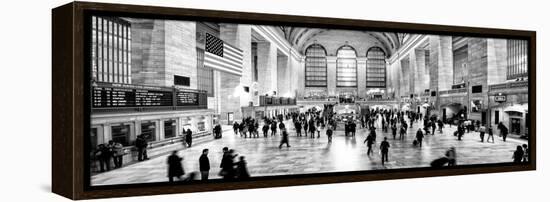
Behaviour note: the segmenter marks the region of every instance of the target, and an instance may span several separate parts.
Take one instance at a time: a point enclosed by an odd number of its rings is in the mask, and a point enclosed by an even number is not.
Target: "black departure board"
[[[93,108],[128,107],[139,107],[162,106],[173,106],[172,95],[172,91],[151,90],[141,89],[122,88],[112,87],[94,87],[93,94]]]
[[[93,85],[92,100],[92,107],[96,109],[116,109],[126,110],[132,108],[144,108],[167,107],[191,107],[194,109],[206,109],[207,107],[206,92],[189,89],[180,89],[167,87],[151,86],[128,84],[102,83],[97,83]]]
[[[176,94],[176,105],[179,106],[190,106],[199,105],[199,93],[195,92],[177,91]]]

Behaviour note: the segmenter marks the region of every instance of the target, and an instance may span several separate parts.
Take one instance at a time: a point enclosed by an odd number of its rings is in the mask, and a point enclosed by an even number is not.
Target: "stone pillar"
[[[196,27],[195,22],[165,20],[165,61],[166,69],[164,74],[165,82],[165,86],[170,86],[174,85],[174,75],[189,77],[190,79],[190,89],[197,89],[197,69],[196,36]]]
[[[358,57],[357,60],[357,80],[358,96],[362,98],[366,97],[366,93],[368,89],[366,87],[366,78],[367,70],[366,72],[367,64],[367,58],[365,57]]]
[[[131,24],[131,36],[132,34],[131,47],[132,51],[131,58],[131,62],[132,66],[131,70],[132,74],[132,83],[136,84],[155,85],[159,86],[164,85],[163,77],[163,73],[165,69],[165,50],[164,52],[165,37],[164,20],[144,20]]]
[[[336,88],[336,70],[337,62],[336,64],[337,57],[335,56],[328,56],[326,57],[327,61],[327,85],[328,95],[331,96],[335,96],[337,95]]]
[[[507,39],[487,39],[487,58],[488,62],[487,73],[487,81],[488,85],[502,83],[506,81],[507,61]]]
[[[288,63],[288,56],[281,54],[277,53],[277,64],[276,62],[277,69],[277,91],[279,96],[287,96],[290,92],[290,79],[288,74],[289,70]]]
[[[418,89],[418,86],[416,85],[418,78],[419,75],[416,60],[416,56],[414,52],[410,52],[408,56],[409,69],[409,73],[407,76],[409,79],[409,86],[408,91],[409,89],[409,94],[412,94],[417,93]]]
[[[253,99],[252,80],[252,69],[251,46],[251,25],[229,24],[220,24],[220,37],[224,42],[229,44],[243,51],[243,58],[242,75],[240,78],[240,85],[244,87],[249,87],[249,92],[247,93],[243,91],[239,97],[240,106],[248,106]]]
[[[453,82],[453,71],[452,48],[452,36],[437,36],[433,35],[429,36],[430,66],[429,64],[430,72],[430,89],[435,89],[439,91],[443,90],[447,90],[451,89]]]
[[[258,91],[260,95],[270,94],[271,95],[273,91],[277,91],[277,51],[276,47],[268,42],[258,42],[258,48],[257,46],[258,56]],[[279,94],[279,92],[276,93]]]
[[[414,52],[415,56],[416,70],[417,68],[415,82],[416,89],[415,93],[420,94],[424,93],[425,89],[429,89],[430,80],[428,71],[425,62],[426,64],[426,54],[425,56],[426,51],[423,49],[416,49]]]
[[[132,81],[136,84],[140,84],[162,86],[174,86],[173,75],[185,76],[190,78],[190,89],[197,89],[196,48],[196,27],[194,22],[163,20],[144,20],[138,22],[132,23],[131,29],[132,35]]]
[[[411,91],[410,90],[410,62],[408,58],[407,58],[400,60],[400,73],[399,80],[400,96],[409,96]]]

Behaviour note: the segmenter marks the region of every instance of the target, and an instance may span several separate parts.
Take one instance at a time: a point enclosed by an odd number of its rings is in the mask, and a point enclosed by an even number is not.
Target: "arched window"
[[[337,54],[337,75],[336,73],[337,79],[337,87],[357,87],[357,68],[356,51],[352,47],[348,45],[344,45],[338,49]]]
[[[306,49],[305,82],[306,87],[327,87],[327,71],[326,52],[323,46],[316,44],[312,44]]]
[[[371,47],[367,52],[367,56],[366,79],[366,87],[379,88],[386,88],[386,67],[385,54],[383,50],[379,47]]]

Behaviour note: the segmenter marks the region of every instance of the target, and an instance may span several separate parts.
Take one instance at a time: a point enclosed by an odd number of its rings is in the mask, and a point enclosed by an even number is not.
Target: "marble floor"
[[[323,130],[320,138],[298,137],[293,129],[289,129],[291,147],[284,146],[279,150],[280,136],[270,136],[266,138],[244,138],[234,135],[231,130],[224,130],[223,138],[194,145],[190,148],[186,148],[179,151],[179,155],[184,158],[184,168],[187,173],[199,170],[198,160],[202,150],[207,147],[210,151],[208,156],[211,164],[210,179],[220,178],[218,175],[223,146],[235,150],[238,155],[245,156],[251,176],[265,176],[299,174],[368,170],[420,167],[429,167],[432,160],[444,156],[445,151],[452,146],[456,147],[457,155],[457,165],[511,162],[513,152],[517,146],[525,143],[527,141],[509,138],[505,143],[495,133],[495,143],[480,142],[478,133],[472,132],[465,135],[462,141],[458,141],[452,134],[457,128],[446,125],[442,134],[436,131],[435,135],[426,136],[422,148],[411,146],[418,127],[418,122],[409,129],[405,140],[393,140],[390,133],[384,133],[377,128],[377,143],[373,154],[367,156],[367,147],[363,143],[367,133],[367,129],[359,129],[355,137],[345,137],[342,131],[336,131],[330,144]],[[151,159],[106,172],[93,175],[91,179],[91,185],[104,185],[161,182],[167,181],[167,170],[166,159],[169,154],[165,154]],[[382,165],[378,147],[384,136],[388,138],[391,146],[389,154],[389,161]],[[292,124],[286,123],[287,127]]]

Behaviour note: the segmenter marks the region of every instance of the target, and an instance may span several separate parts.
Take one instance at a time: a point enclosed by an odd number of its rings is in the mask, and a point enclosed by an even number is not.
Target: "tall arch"
[[[312,44],[306,49],[305,53],[306,57],[305,62],[305,87],[327,87],[327,69],[326,54],[327,56],[326,50],[322,45],[318,44]]]
[[[345,45],[340,47],[337,51],[337,62],[336,81],[337,87],[357,87],[357,56],[356,52],[354,48],[348,45]]]
[[[366,57],[367,57],[366,76],[366,88],[386,88],[386,80],[387,76],[386,69],[386,55],[382,48],[378,47],[372,47],[367,50]]]

